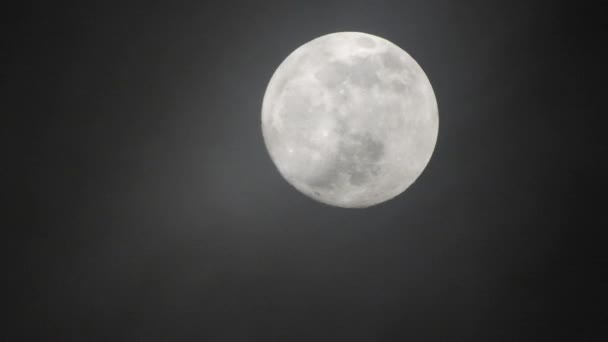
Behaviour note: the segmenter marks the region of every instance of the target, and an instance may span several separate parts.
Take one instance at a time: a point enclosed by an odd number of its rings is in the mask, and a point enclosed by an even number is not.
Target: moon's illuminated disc
[[[282,176],[299,191],[320,202],[341,207],[368,207],[393,198],[409,187],[423,171],[430,159],[436,143],[438,131],[438,110],[435,96],[427,76],[411,56],[394,44],[380,37],[358,32],[341,32],[322,36],[301,46],[287,57],[272,76],[264,97],[262,112],[262,130],[266,146],[272,159]]]

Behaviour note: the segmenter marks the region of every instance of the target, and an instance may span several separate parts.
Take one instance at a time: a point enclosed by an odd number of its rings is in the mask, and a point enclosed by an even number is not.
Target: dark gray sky
[[[604,214],[608,149],[599,97],[605,86],[604,11],[563,2],[517,1],[309,1],[209,2],[126,5],[92,4],[81,1],[70,4],[46,3],[9,11],[12,19],[5,43],[4,104],[18,124],[5,135],[18,162],[10,189],[17,190],[8,211],[20,222],[9,250],[14,260],[9,282],[17,300],[15,332],[10,340],[125,341],[530,341],[569,336],[595,341],[605,320],[599,305],[600,275],[606,268],[606,254],[595,235],[608,223]],[[389,202],[363,210],[343,209],[317,204],[290,187],[277,172],[265,150],[260,127],[260,109],[266,85],[279,63],[298,46],[323,34],[340,31],[361,31],[384,37],[410,53],[426,71],[438,98],[440,126],[436,152],[422,176],[404,193]]]

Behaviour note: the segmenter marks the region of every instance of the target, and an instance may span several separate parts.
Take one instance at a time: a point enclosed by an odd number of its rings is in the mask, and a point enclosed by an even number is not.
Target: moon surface
[[[312,199],[331,205],[347,208],[360,208],[372,206],[395,197],[408,188],[422,173],[429,161],[435,147],[438,131],[438,107],[430,82],[422,69],[410,55],[389,41],[373,35],[356,32],[340,32],[321,36],[297,48],[282,62],[273,75],[265,92],[262,109],[262,130],[265,143],[272,160],[283,177],[295,188]]]

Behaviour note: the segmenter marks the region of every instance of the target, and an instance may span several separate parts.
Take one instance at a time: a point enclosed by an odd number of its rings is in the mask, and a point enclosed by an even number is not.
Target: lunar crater
[[[310,180],[309,183],[312,188],[326,190],[335,188],[340,179],[344,179],[354,185],[363,185],[373,176],[377,175],[380,169],[380,165],[376,165],[377,161],[381,160],[384,152],[384,145],[381,141],[374,139],[368,134],[351,133],[340,140],[336,155],[323,173]]]

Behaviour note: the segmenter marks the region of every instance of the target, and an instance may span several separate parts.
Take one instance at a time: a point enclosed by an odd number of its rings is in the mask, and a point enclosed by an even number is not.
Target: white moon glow
[[[435,96],[430,83],[422,69],[411,56],[394,44],[380,37],[358,32],[340,32],[319,37],[301,46],[287,57],[272,76],[264,96],[262,112],[262,130],[266,146],[274,163],[284,178],[299,191],[318,201],[335,206],[350,208],[371,206],[393,198],[409,187],[423,171],[430,159],[436,143],[438,131],[438,111]]]

